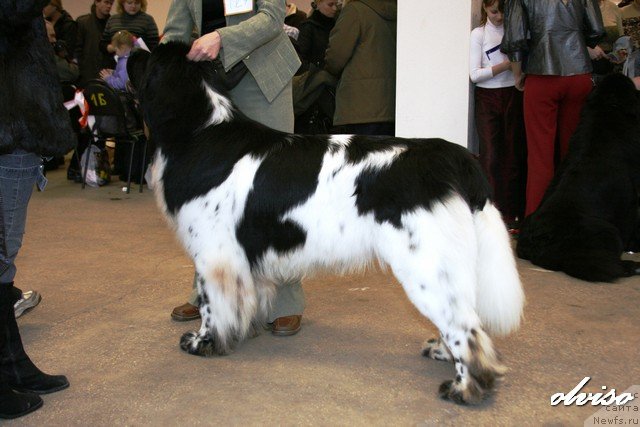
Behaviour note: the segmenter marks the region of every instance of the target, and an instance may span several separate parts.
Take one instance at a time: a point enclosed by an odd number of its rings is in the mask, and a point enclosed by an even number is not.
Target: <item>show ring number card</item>
[[[224,6],[225,16],[233,15],[250,12],[253,10],[253,0],[224,0]]]

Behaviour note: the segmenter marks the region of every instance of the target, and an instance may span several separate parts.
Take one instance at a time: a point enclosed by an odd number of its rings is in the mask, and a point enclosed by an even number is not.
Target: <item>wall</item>
[[[398,136],[411,137],[440,137],[464,146],[468,146],[469,118],[469,78],[468,74],[469,54],[469,36],[471,28],[471,0],[457,0],[444,3],[435,1],[415,0],[400,0],[398,9],[396,131]]]

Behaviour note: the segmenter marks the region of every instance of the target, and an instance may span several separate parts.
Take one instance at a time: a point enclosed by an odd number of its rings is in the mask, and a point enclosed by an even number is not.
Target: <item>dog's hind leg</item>
[[[480,320],[475,310],[476,292],[476,266],[477,248],[471,213],[463,200],[453,199],[439,206],[434,206],[431,212],[417,212],[403,217],[403,228],[383,227],[379,248],[380,257],[389,264],[411,300],[418,310],[435,324],[455,363],[456,371],[455,379],[443,383],[440,387],[440,395],[457,403],[477,403],[481,401],[485,393],[493,388],[496,378],[506,370],[499,361],[490,339],[482,329]]]
[[[237,342],[241,341],[250,333],[253,320],[257,310],[257,295],[253,279],[248,268],[235,268],[230,264],[214,264],[203,267],[196,264],[196,268],[198,273],[197,286],[199,297],[199,305],[202,322],[199,331],[188,332],[183,335],[180,341],[181,348],[188,353],[202,356],[221,355],[228,354]]]
[[[494,387],[495,379],[507,370],[500,362],[490,339],[483,330],[478,317],[467,295],[457,292],[456,287],[457,274],[441,270],[441,274],[427,275],[418,272],[411,278],[401,279],[402,274],[397,274],[411,300],[421,313],[430,319],[440,331],[441,338],[431,343],[427,343],[428,347],[423,351],[423,355],[440,360],[454,360],[456,371],[455,379],[444,382],[439,388],[440,396],[458,403],[471,404],[479,403],[487,392]]]

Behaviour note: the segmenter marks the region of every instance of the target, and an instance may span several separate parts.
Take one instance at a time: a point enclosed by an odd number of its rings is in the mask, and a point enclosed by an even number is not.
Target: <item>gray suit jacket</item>
[[[288,85],[300,64],[297,54],[283,28],[285,13],[285,0],[255,0],[254,11],[226,17],[227,26],[218,30],[222,43],[220,58],[227,70],[240,61],[244,61],[269,103]],[[192,42],[192,35],[201,36],[202,0],[172,0],[166,23],[162,42],[179,40],[188,43]]]

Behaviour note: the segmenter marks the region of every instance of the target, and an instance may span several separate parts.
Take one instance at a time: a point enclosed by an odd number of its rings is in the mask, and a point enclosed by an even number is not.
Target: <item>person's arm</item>
[[[85,25],[81,25],[78,21],[78,28],[76,40],[76,45],[69,48],[73,48],[73,55],[80,65],[84,58],[84,45],[86,37],[85,29]]]
[[[590,59],[595,60],[602,59],[606,57],[606,54],[602,48],[598,45],[597,44],[594,48],[588,47],[587,48]]]
[[[584,31],[585,41],[588,47],[592,49],[595,49],[598,42],[604,37],[605,33],[604,26],[598,0],[587,0],[585,4],[585,14]]]
[[[285,14],[285,8],[282,0],[256,0],[257,8],[257,13],[248,19],[237,24],[224,27],[201,37],[194,42],[191,50],[187,56],[191,60],[199,61],[215,59],[219,54],[222,62],[227,69],[243,59],[256,49],[284,33],[283,26]]]
[[[304,63],[305,59],[308,63],[310,53],[312,49],[312,40],[313,28],[310,23],[302,23],[299,34],[297,40],[297,50],[299,54],[300,58]]]
[[[60,82],[74,82],[78,79],[79,75],[79,68],[75,63],[71,62],[66,59],[59,56],[60,55],[55,55],[56,68]]]
[[[518,61],[516,62],[511,62],[511,69],[514,75],[515,85],[516,89],[523,91],[524,89],[524,84],[525,76],[523,72],[522,71],[522,62]]]
[[[473,83],[479,83],[488,80],[501,73],[510,69],[511,65],[510,61],[506,60],[499,64],[492,66],[482,67],[482,55],[484,55],[482,43],[484,28],[482,27],[478,27],[472,31],[470,39],[470,78]]]
[[[522,70],[522,61],[528,49],[528,39],[529,29],[528,14],[522,0],[511,0],[505,3],[504,20],[504,34],[501,46],[501,51],[507,55],[511,63],[511,69],[514,75],[515,85],[518,90],[524,90],[524,76]]]
[[[342,10],[333,29],[330,34],[328,46],[325,55],[325,69],[331,74],[335,76],[340,76],[344,68],[352,56],[357,44],[361,32],[359,16],[356,3],[348,3]]]
[[[620,37],[624,35],[624,33],[622,21],[622,15],[620,9],[616,7],[616,14],[615,12],[616,18],[616,23],[618,31],[618,37]]]
[[[528,38],[529,29],[528,14],[522,0],[511,0],[505,3],[504,20],[504,33],[501,47],[501,51],[507,55],[511,62],[521,62],[528,48]]]
[[[192,16],[187,3],[185,0],[173,0],[168,11],[167,18],[161,43],[166,43],[172,41],[180,41],[185,43],[189,43],[195,26]]]
[[[127,58],[124,57],[119,59],[115,70],[110,74],[107,69],[103,78],[108,85],[113,88],[119,90],[125,90],[128,79],[128,75],[126,69]]]
[[[63,28],[61,37],[56,36],[57,40],[62,40],[65,42],[70,54],[73,55],[74,51],[77,42],[78,24],[74,21],[69,19],[65,21],[62,28]]]

